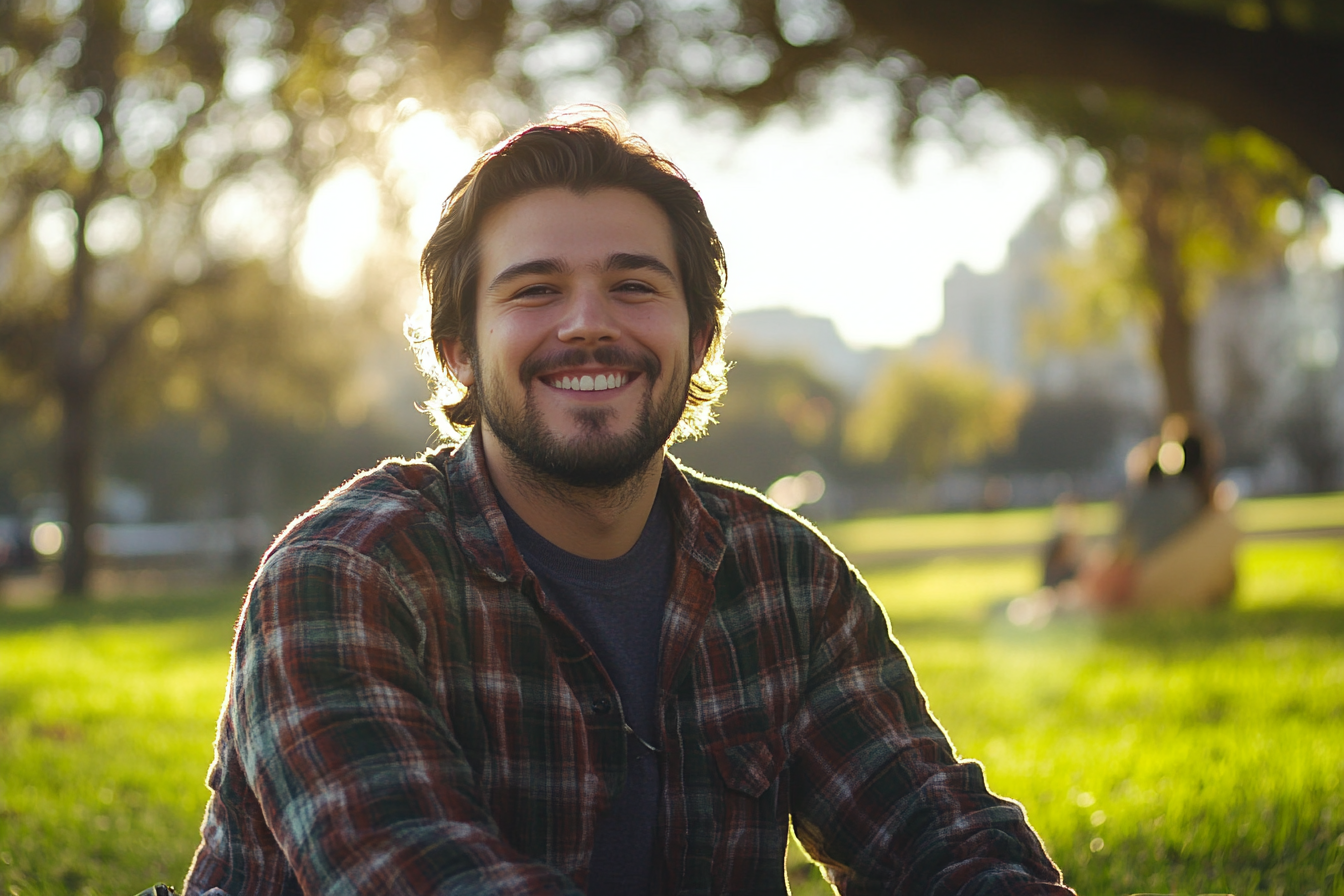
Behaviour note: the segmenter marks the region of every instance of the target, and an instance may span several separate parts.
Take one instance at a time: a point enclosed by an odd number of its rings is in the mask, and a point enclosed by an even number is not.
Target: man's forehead
[[[669,217],[657,203],[638,191],[621,188],[602,188],[581,193],[563,188],[547,188],[517,196],[491,210],[483,220],[478,234],[483,270],[494,267],[501,269],[521,261],[549,258],[582,265],[601,262],[616,254],[643,254],[658,257],[675,270],[675,248]]]

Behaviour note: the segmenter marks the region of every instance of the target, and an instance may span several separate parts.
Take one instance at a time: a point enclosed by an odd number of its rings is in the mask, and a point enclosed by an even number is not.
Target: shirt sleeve
[[[368,557],[337,543],[291,545],[270,557],[253,586],[237,634],[228,712],[245,775],[267,824],[304,892],[336,896],[367,894],[487,893],[492,894],[577,894],[582,891],[556,869],[529,861],[503,841],[480,795],[472,770],[420,664],[426,636],[424,619],[407,605],[388,571]]]
[[[947,736],[930,713],[905,655],[891,638],[884,613],[852,569],[846,565],[822,612],[809,668],[806,697],[792,734],[791,801],[795,831],[804,847],[821,863],[842,894],[1018,894],[1022,896],[1067,896],[1074,892],[1066,887],[1019,804],[990,793],[978,762],[958,762]]]

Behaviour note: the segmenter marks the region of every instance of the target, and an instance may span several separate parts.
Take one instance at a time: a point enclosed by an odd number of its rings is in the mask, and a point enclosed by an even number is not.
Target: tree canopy
[[[42,418],[44,408],[56,408],[60,485],[70,530],[63,566],[66,593],[82,593],[88,570],[87,547],[100,428],[119,406],[148,414],[155,407],[245,406],[280,415],[320,413],[349,363],[358,326],[328,327],[332,311],[312,303],[298,280],[294,255],[311,191],[343,161],[376,158],[383,133],[408,95],[440,102],[488,76],[495,52],[505,39],[508,10],[492,4],[433,10],[414,0],[352,4],[340,9],[324,3],[138,2],[30,2],[0,4],[0,293],[0,396]]]
[[[618,0],[591,0],[582,4],[557,2],[528,4],[522,18],[554,45],[572,36],[564,74],[600,70],[629,84],[631,97],[668,90],[730,101],[750,113],[813,96],[818,72],[849,62],[878,63],[904,101],[897,129],[907,138],[919,118],[951,117],[981,86],[1007,91],[1031,84],[1137,90],[1204,108],[1225,128],[1255,127],[1291,149],[1306,166],[1337,185],[1344,184],[1344,117],[1338,116],[1338,98],[1344,87],[1344,7],[1333,0],[866,0],[736,0],[669,5]],[[516,83],[523,93],[536,88],[520,63]]]

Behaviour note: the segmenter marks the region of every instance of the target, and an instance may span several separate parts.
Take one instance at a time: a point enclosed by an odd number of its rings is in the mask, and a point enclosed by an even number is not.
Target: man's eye
[[[652,293],[655,291],[653,287],[646,283],[638,281],[626,281],[617,285],[616,291],[620,292],[635,293]]]
[[[517,291],[514,295],[515,298],[530,298],[543,297],[554,294],[558,291],[553,287],[547,284],[538,284],[529,286]]]

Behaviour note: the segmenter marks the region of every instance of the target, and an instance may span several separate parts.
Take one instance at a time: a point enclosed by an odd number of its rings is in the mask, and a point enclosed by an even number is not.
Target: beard
[[[678,364],[663,395],[656,400],[652,392],[661,372],[661,364],[651,352],[636,353],[611,345],[592,350],[574,349],[524,362],[519,372],[526,396],[521,404],[511,400],[492,374],[481,367],[477,358],[472,359],[473,367],[482,373],[477,382],[477,400],[485,422],[517,463],[519,471],[536,485],[548,489],[560,486],[605,490],[619,489],[643,471],[667,442],[684,412],[691,376],[687,364]],[[623,435],[609,432],[609,425],[616,412],[610,408],[588,408],[571,411],[580,433],[566,441],[548,428],[532,394],[536,378],[548,371],[592,363],[641,371],[645,392],[634,426]]]

